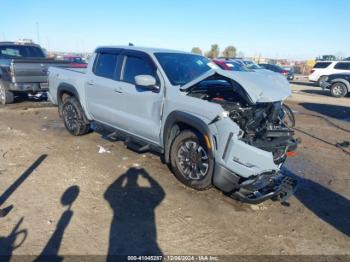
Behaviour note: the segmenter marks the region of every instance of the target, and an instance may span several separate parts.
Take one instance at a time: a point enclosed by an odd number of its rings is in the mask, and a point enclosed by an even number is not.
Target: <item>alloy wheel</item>
[[[332,90],[334,95],[339,96],[341,96],[343,94],[343,90],[342,86],[341,86],[337,84],[332,88]]]
[[[77,111],[73,105],[72,104],[68,104],[64,106],[63,111],[62,113],[67,127],[68,129],[73,131],[74,130],[78,127],[78,115]]]
[[[179,169],[184,176],[188,179],[194,180],[198,180],[203,178],[207,175],[209,168],[209,160],[207,152],[197,141],[189,140],[185,141],[179,146],[177,154],[177,160]]]

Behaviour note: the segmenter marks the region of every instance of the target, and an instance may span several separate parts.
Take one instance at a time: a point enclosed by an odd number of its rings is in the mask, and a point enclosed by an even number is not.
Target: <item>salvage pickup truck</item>
[[[232,197],[248,203],[259,203],[271,198],[284,201],[293,194],[296,187],[296,180],[283,174],[280,169],[288,155],[292,155],[297,146],[293,131],[284,124],[282,106],[283,100],[291,94],[289,84],[285,78],[276,74],[265,75],[254,72],[230,72],[219,69],[203,56],[177,51],[158,49],[116,46],[96,48],[86,72],[49,67],[49,92],[53,103],[57,104],[67,130],[73,135],[77,136],[87,134],[91,129],[106,130],[109,139],[124,139],[127,147],[139,152],[154,150],[161,153],[165,162],[169,164],[175,176],[185,185],[198,190],[204,190],[214,185]]]
[[[35,93],[47,90],[47,75],[48,67],[53,65],[67,67],[70,63],[63,61],[54,61],[56,60],[46,58],[44,51],[42,50],[40,46],[32,43],[20,42],[0,42],[0,104],[9,104],[13,102],[16,95],[24,95],[30,92],[30,93],[35,94]]]

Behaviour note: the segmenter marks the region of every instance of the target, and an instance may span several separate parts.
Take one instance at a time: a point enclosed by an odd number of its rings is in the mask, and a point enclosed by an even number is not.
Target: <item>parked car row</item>
[[[293,80],[294,78],[294,72],[293,68],[282,68],[281,66],[272,64],[257,64],[254,62],[250,60],[238,59],[239,58],[231,59],[226,59],[222,58],[220,59],[213,59],[213,62],[217,65],[222,69],[232,71],[252,71],[264,73],[268,74],[272,72],[283,75],[284,76],[289,80]]]

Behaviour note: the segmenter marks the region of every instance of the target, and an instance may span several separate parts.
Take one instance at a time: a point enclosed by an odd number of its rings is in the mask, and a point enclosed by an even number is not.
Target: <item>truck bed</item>
[[[58,86],[63,83],[70,85],[76,88],[77,89],[81,89],[79,93],[82,95],[86,94],[85,93],[84,89],[86,77],[87,68],[66,68],[54,67],[50,67],[49,70],[49,74],[48,78],[49,84],[49,92],[52,103],[57,104],[57,94]]]
[[[51,59],[11,59],[12,83],[43,83],[47,82],[47,78],[48,68],[52,66],[59,67],[68,67],[70,62],[63,61],[59,61]]]

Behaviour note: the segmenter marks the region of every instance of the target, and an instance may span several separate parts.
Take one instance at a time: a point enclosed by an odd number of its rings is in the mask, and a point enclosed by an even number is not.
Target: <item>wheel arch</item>
[[[214,156],[213,151],[215,146],[214,141],[209,128],[207,124],[203,120],[196,116],[192,114],[180,111],[175,111],[170,113],[167,118],[164,126],[163,135],[164,159],[166,163],[170,163],[170,151],[172,143],[180,131],[188,129],[199,132],[203,137],[208,147],[208,152],[212,157]]]
[[[79,97],[78,91],[76,89],[73,85],[66,83],[62,83],[58,86],[57,91],[57,101],[58,105],[62,104],[62,97],[64,93],[69,94],[71,96],[77,97],[75,98],[79,100],[80,100]]]

